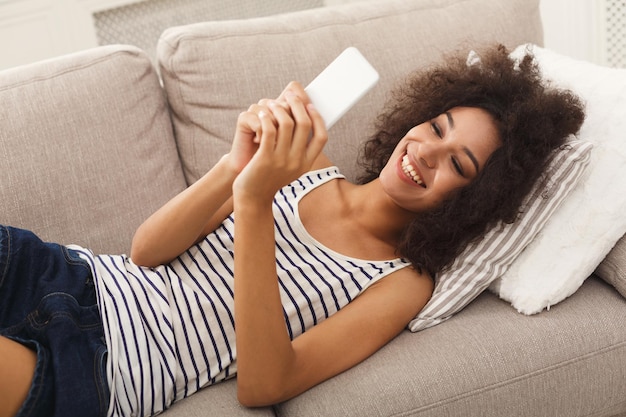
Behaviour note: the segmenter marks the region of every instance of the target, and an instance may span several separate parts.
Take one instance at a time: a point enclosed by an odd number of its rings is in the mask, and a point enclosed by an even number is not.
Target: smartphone
[[[356,47],[348,47],[333,61],[304,89],[323,119],[328,130],[358,101],[376,84],[379,78],[379,74],[360,52]]]

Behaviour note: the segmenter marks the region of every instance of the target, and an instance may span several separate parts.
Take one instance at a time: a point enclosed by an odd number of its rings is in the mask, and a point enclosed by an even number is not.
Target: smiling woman
[[[413,128],[401,139],[380,175],[380,180],[385,190],[396,203],[407,210],[418,213],[437,206],[455,191],[467,185],[476,178],[492,153],[501,145],[494,119],[487,111],[472,107],[455,107],[431,120]],[[424,190],[416,193],[415,188]]]
[[[451,166],[462,175],[473,171],[471,160],[473,154],[480,169],[475,181],[446,195],[445,202],[417,216],[405,230],[399,249],[401,254],[411,260],[414,265],[433,274],[446,268],[467,244],[482,235],[488,227],[501,220],[511,222],[515,220],[522,201],[544,169],[551,150],[563,144],[568,136],[578,131],[584,119],[583,105],[575,95],[568,91],[547,87],[543,81],[531,54],[526,55],[522,62],[516,63],[502,45],[481,52],[479,62],[468,63],[466,53],[456,56],[449,56],[437,66],[418,72],[404,85],[400,86],[378,120],[377,131],[365,145],[360,159],[366,173],[359,179],[362,184],[376,179],[391,157],[399,141],[403,141],[422,126],[432,131],[432,136],[446,142],[446,136],[458,123],[454,108],[465,107],[479,109],[491,119],[486,123],[472,123],[473,128],[493,126],[495,133],[483,132],[481,137],[488,142],[496,136],[501,144],[484,165],[470,145],[461,148],[449,156]],[[408,162],[424,184],[428,186],[428,175],[419,169],[428,166],[408,153]]]
[[[274,404],[291,398],[363,361],[399,334],[427,303],[434,291],[433,274],[446,267],[467,242],[480,234],[491,221],[514,219],[520,203],[543,168],[550,152],[579,128],[584,114],[579,101],[571,93],[545,88],[530,56],[516,66],[503,47],[487,51],[480,65],[467,66],[462,59],[450,58],[437,67],[416,75],[381,118],[379,131],[365,146],[369,177],[363,184],[350,183],[322,152],[329,138],[324,122],[300,83],[292,81],[276,99],[262,99],[237,116],[231,149],[202,177],[150,215],[135,232],[130,255],[96,255],[87,248],[41,242],[32,232],[0,226],[0,376],[15,372],[21,377],[18,391],[0,383],[0,397],[17,398],[10,404],[0,402],[0,415],[17,415],[152,416],[206,386],[237,376],[238,400],[247,407]],[[24,367],[13,365],[22,357]]]

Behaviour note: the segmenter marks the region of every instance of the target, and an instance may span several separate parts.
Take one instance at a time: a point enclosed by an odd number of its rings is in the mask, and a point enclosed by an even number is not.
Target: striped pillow
[[[409,323],[408,328],[414,332],[436,325],[448,319],[458,312],[485,290],[492,282],[504,274],[518,256],[534,238],[557,208],[576,185],[588,163],[593,145],[589,142],[573,139],[554,153],[545,174],[537,183],[523,205],[519,218],[515,223],[509,224],[502,222],[490,229],[483,238],[469,245],[455,261],[449,269],[436,277],[436,287],[430,300],[418,315]]]

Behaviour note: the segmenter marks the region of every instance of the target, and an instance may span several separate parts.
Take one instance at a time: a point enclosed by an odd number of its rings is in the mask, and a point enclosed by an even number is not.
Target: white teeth
[[[423,182],[419,175],[417,173],[415,169],[410,163],[409,159],[407,155],[405,155],[402,159],[402,166],[403,172],[409,176],[412,180],[418,184],[423,186]]]

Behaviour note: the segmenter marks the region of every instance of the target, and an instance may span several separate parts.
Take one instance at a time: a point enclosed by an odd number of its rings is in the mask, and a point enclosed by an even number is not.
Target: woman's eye
[[[456,170],[458,174],[464,177],[465,177],[465,174],[463,168],[459,162],[456,158],[452,158],[452,162],[455,170]]]
[[[442,138],[442,132],[440,128],[436,122],[431,122],[431,127],[434,133],[440,138]]]

